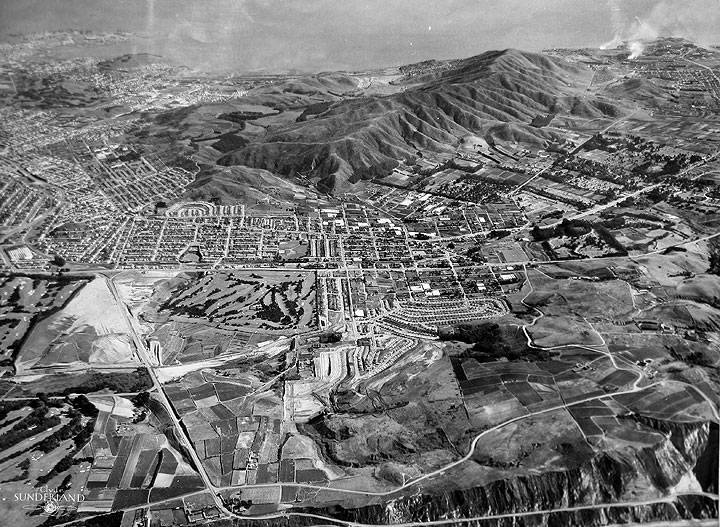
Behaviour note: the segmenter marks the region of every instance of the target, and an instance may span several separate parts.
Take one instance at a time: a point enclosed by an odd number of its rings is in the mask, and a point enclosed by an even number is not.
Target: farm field
[[[189,437],[211,480],[218,486],[241,485],[247,483],[266,483],[277,482],[278,458],[281,436],[282,402],[269,386],[266,390],[260,379],[251,375],[226,371],[222,376],[208,374],[208,381],[203,372],[194,372],[177,381],[165,385],[166,394],[187,430]]]
[[[92,400],[99,411],[98,418],[90,444],[93,454],[87,484],[87,497],[80,507],[79,512],[103,512],[150,503],[202,488],[201,480],[179,450],[175,439],[161,432],[171,422],[161,404],[150,398],[145,407],[138,407],[126,398],[115,396]]]

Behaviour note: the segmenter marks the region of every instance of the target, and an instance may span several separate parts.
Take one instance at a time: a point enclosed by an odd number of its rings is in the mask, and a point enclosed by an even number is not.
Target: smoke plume
[[[700,45],[706,44],[697,35],[694,28],[703,27],[707,22],[708,14],[720,12],[720,3],[716,0],[703,0],[692,2],[681,2],[664,0],[653,5],[649,12],[631,15],[620,0],[608,0],[607,2],[613,33],[613,38],[599,47],[603,49],[610,49],[625,46],[630,52],[629,59],[634,59],[642,55],[647,42],[662,37],[675,37],[684,38]]]

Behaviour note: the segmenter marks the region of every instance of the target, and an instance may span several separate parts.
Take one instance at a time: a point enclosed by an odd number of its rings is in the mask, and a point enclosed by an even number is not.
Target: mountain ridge
[[[404,89],[395,94],[361,97],[337,101],[311,119],[284,125],[219,158],[218,165],[241,165],[273,171],[288,176],[301,172],[312,174],[320,190],[328,192],[342,191],[358,181],[388,174],[401,160],[412,162],[418,155],[418,150],[446,151],[459,143],[460,138],[471,134],[480,135],[491,141],[515,141],[537,145],[560,139],[554,132],[533,127],[529,124],[537,113],[565,113],[587,117],[613,117],[621,113],[622,109],[608,100],[589,98],[580,92],[580,86],[589,79],[591,72],[558,58],[511,49],[490,52],[458,61],[452,68],[423,74],[400,82]]]

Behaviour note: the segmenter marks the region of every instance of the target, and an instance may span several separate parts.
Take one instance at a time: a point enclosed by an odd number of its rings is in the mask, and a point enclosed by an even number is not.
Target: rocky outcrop
[[[697,426],[693,426],[686,423],[678,423],[650,418],[643,416],[634,416],[633,418],[644,425],[649,427],[666,435],[673,446],[683,457],[688,464],[693,467],[693,472],[704,492],[718,493],[718,469],[720,430],[717,423],[711,422]]]
[[[575,525],[590,526],[617,523],[717,517],[717,502],[703,496],[681,496],[674,500],[662,501],[670,488],[677,484],[685,474],[692,473],[699,461],[717,449],[717,426],[709,423],[671,423],[641,417],[643,424],[663,433],[667,439],[647,448],[636,450],[633,458],[626,452],[601,452],[572,468],[535,475],[529,474],[497,480],[486,485],[462,489],[401,496],[378,504],[355,508],[334,507],[305,509],[304,511],[347,521],[369,524],[384,524],[431,521],[452,518],[474,518],[515,513],[522,515],[506,521],[496,518],[487,525]],[[639,499],[628,492],[638,482],[645,485],[649,482],[656,488],[657,503],[631,505]],[[560,512],[533,514],[529,512],[553,510]],[[631,504],[605,507],[601,504],[626,503]],[[581,510],[565,511],[561,509],[587,507]],[[293,518],[288,523],[293,525],[298,522]],[[486,525],[482,521],[473,524]]]
[[[706,497],[682,497],[672,503],[661,502],[645,505],[589,508],[575,511],[562,511],[501,518],[477,519],[461,524],[470,527],[551,527],[555,526],[572,527],[599,527],[614,524],[646,523],[656,521],[667,521],[676,522],[695,519],[717,518],[717,509],[716,502]],[[319,519],[310,517],[292,516],[291,517],[272,520],[235,520],[233,527],[300,527],[318,525]]]

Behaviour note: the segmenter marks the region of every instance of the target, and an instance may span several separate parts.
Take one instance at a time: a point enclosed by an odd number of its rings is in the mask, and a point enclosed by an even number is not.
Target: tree
[[[96,417],[99,412],[98,410],[86,396],[81,394],[75,398],[72,402],[73,406],[84,415],[90,417]]]
[[[708,273],[720,276],[720,243],[713,240],[709,245],[709,264]]]
[[[133,397],[132,402],[137,407],[146,407],[150,399],[150,394],[146,391],[142,391]]]

